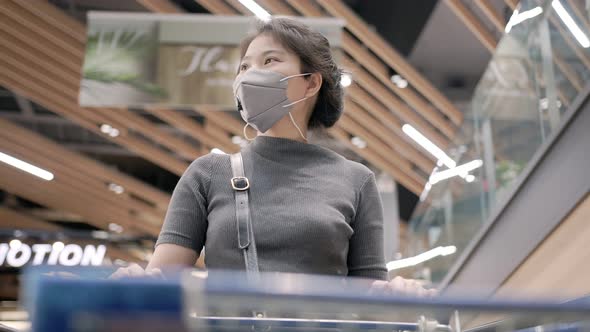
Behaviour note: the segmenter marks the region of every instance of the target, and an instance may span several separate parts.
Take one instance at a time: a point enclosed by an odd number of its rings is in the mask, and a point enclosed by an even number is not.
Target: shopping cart
[[[102,269],[86,269],[73,271],[82,277],[73,279],[56,276],[45,276],[46,270],[32,270],[27,274],[24,298],[31,315],[33,331],[264,331],[342,331],[491,332],[502,331],[559,332],[590,331],[590,303],[583,301],[564,303],[541,301],[491,300],[476,298],[442,296],[430,299],[422,299],[369,293],[371,281],[362,279],[271,273],[254,277],[238,272],[209,271],[187,271],[165,280],[143,279],[109,280],[105,278],[110,271]]]

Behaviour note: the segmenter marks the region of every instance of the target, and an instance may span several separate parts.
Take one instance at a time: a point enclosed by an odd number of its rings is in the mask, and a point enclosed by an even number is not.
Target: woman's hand
[[[429,298],[434,296],[438,293],[436,289],[425,289],[418,281],[410,279],[405,279],[401,277],[397,276],[393,280],[389,281],[384,281],[378,280],[373,283],[369,291],[370,294],[383,294],[396,295],[420,297],[425,298]]]
[[[155,279],[165,279],[165,278],[162,272],[159,268],[144,269],[137,264],[133,263],[127,267],[120,268],[113,273],[108,279],[134,278],[141,277],[151,277]]]
[[[149,263],[145,269],[137,264],[132,264],[124,268],[120,268],[111,275],[109,279],[131,278],[138,277],[151,277],[157,279],[166,279],[160,268],[165,268],[167,273],[175,269],[195,266],[194,265],[199,256],[194,250],[173,244],[165,243],[157,246]]]

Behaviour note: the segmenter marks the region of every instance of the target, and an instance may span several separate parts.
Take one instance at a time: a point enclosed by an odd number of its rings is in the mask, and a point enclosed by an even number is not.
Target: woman
[[[333,59],[327,39],[303,24],[289,19],[273,19],[267,22],[261,22],[255,33],[245,39],[241,46],[241,61],[234,85],[234,91],[242,118],[258,131],[258,135],[242,152],[246,177],[251,180],[249,193],[251,217],[261,271],[271,271],[363,277],[378,280],[373,286],[377,289],[422,295],[431,295],[415,282],[397,278],[388,284],[383,251],[383,220],[381,203],[373,173],[363,165],[350,161],[327,149],[307,143],[308,130],[329,128],[335,124],[343,111],[343,90],[340,84],[341,71]],[[238,245],[234,191],[231,186],[232,170],[228,155],[209,154],[195,160],[186,171],[175,188],[154,253],[145,271],[136,265],[117,271],[113,277],[159,274],[161,268],[168,266],[193,266],[202,248],[206,248],[206,267],[213,269],[245,269],[244,257]]]

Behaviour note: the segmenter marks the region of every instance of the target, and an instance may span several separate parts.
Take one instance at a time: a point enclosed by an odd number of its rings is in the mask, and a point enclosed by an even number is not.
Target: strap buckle
[[[243,177],[237,176],[239,177],[233,177],[231,180],[231,184],[233,189],[237,191],[245,191],[249,189],[250,185],[249,181],[247,177]]]

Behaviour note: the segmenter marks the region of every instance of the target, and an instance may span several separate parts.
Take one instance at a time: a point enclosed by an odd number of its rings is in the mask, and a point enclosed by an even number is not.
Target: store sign
[[[29,245],[18,241],[17,244],[13,243],[0,243],[0,266],[22,267],[27,264],[36,265],[46,264],[51,265],[76,266],[101,266],[106,252],[106,246],[102,245],[95,246],[93,245],[87,245],[83,247],[77,244],[70,244],[64,245],[60,242],[52,244],[37,244]]]
[[[87,39],[79,101],[83,107],[143,107],[150,106],[174,108],[191,108],[205,105],[209,109],[230,110],[235,108],[232,84],[236,75],[240,58],[239,43],[251,28],[253,18],[236,16],[128,13],[90,12],[88,16]],[[344,20],[336,18],[309,18],[293,17],[324,34],[334,49],[340,48]]]

